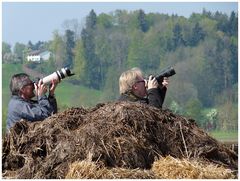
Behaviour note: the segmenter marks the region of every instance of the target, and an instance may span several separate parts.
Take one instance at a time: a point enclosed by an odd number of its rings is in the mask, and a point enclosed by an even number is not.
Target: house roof
[[[31,52],[27,55],[30,56],[34,56],[42,54],[44,52],[50,52],[47,50],[36,50]]]

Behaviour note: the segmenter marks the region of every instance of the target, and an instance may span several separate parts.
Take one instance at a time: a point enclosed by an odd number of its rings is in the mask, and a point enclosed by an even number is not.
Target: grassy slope
[[[238,132],[236,131],[211,131],[209,134],[213,137],[220,141],[225,142],[237,142],[238,140]]]
[[[83,86],[75,85],[71,84],[66,81],[63,80],[58,86],[55,93],[56,93],[56,97],[58,102],[58,105],[63,108],[70,107],[78,107],[82,106],[84,107],[88,107],[96,105],[99,101],[101,96],[101,91],[93,90],[94,89],[89,89]]]

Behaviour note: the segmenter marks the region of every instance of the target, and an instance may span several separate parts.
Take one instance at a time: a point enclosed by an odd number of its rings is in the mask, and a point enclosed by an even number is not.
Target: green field
[[[211,136],[218,140],[222,142],[238,142],[238,132],[236,131],[213,131],[209,133]]]
[[[102,92],[93,89],[89,89],[83,86],[75,85],[72,84],[67,82],[68,81],[62,81],[58,86],[55,93],[56,93],[56,97],[60,108],[71,107],[79,107],[81,106],[86,107],[90,107],[95,105],[100,102],[100,100]]]

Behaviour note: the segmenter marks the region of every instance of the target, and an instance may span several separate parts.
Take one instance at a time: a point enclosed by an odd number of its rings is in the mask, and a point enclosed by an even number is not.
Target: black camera
[[[165,69],[160,72],[158,76],[155,76],[155,77],[159,84],[161,84],[163,82],[163,78],[165,77],[169,77],[175,75],[173,74],[177,74],[176,73],[173,67],[169,67]]]

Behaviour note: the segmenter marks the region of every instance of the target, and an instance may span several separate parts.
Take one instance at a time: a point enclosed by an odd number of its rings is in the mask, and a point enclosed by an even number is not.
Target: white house
[[[40,63],[42,61],[46,61],[50,58],[51,54],[51,52],[47,50],[42,50],[44,51],[38,50],[34,51],[33,51],[29,53],[27,57],[27,61],[38,62]]]

